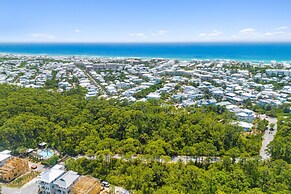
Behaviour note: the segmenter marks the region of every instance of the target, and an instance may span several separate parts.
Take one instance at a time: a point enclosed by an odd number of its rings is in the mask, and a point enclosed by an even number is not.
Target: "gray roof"
[[[223,102],[216,103],[216,105],[223,106],[231,105],[231,103],[227,101],[223,101]]]
[[[59,177],[63,174],[64,174],[65,171],[63,170],[52,168],[44,172],[40,175],[40,181],[47,182],[45,183],[50,183],[57,179]]]
[[[80,177],[79,176],[76,172],[72,171],[69,171],[67,172],[56,180],[55,182],[54,180],[54,184],[57,185],[62,188],[67,188],[71,186],[74,182],[76,180]]]
[[[44,146],[48,144],[44,142],[43,142],[38,145],[40,146]]]
[[[10,158],[12,156],[10,154],[0,153],[0,162],[1,162]]]

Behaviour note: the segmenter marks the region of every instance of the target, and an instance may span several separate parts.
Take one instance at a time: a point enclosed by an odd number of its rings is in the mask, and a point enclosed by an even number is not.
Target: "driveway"
[[[45,166],[39,163],[35,163],[30,161],[27,163],[29,163],[29,167],[30,169],[32,165],[36,165],[37,167],[36,171],[43,172],[48,169],[44,167]]]

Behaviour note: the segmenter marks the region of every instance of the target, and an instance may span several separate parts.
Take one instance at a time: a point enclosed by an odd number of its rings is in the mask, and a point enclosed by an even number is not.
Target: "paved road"
[[[266,148],[267,150],[267,145],[272,141],[273,141],[275,135],[277,131],[277,118],[272,118],[265,115],[260,115],[261,120],[262,119],[265,119],[269,121],[269,125],[267,130],[266,130],[264,135],[263,138],[262,146],[260,152],[260,156],[261,156],[263,160],[269,159],[271,156],[267,153]],[[274,129],[272,132],[270,129],[270,124],[273,123],[275,124]]]
[[[36,182],[38,179],[38,177],[37,177],[33,179],[28,183],[22,187],[20,188],[10,188],[3,186],[2,189],[2,194],[37,194],[38,192],[38,187]]]
[[[183,156],[171,156],[173,157],[169,157],[169,159],[165,159],[161,158],[153,159],[154,160],[159,162],[176,163],[180,161],[184,162],[182,163],[187,163],[191,161],[194,162],[202,162],[207,160],[207,157],[201,157]],[[107,156],[109,160],[110,157],[114,159],[119,159],[128,160],[132,159],[133,160],[139,158],[143,161],[146,162],[152,159],[147,159],[142,156],[131,156],[131,158],[126,158],[121,155],[116,154],[116,155],[111,156]],[[80,156],[74,157],[75,159],[86,158],[91,160],[95,160],[96,158],[96,156],[90,156],[92,157],[87,156],[83,156],[79,155]],[[208,157],[210,163],[212,163],[220,161],[220,157]]]
[[[101,86],[102,85],[99,85],[95,79],[96,78],[92,78],[94,77],[90,74],[91,73],[86,70],[82,70],[85,74],[93,83],[98,89],[102,91],[102,93],[105,93]]]

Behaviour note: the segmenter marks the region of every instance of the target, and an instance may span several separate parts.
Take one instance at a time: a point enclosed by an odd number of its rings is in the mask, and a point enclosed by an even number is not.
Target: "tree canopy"
[[[275,160],[276,159],[282,159],[289,163],[290,165],[291,161],[291,116],[286,116],[284,117],[280,117],[278,121],[278,131],[273,141],[269,144],[268,148],[269,152]]]
[[[6,85],[0,85],[0,148],[15,150],[20,147],[33,148],[41,142],[45,141],[52,147],[64,154],[73,155],[81,154],[100,155],[104,154],[104,150],[111,154],[151,155],[156,157],[177,155],[206,156],[222,156],[230,149],[237,148],[239,154],[246,153],[250,155],[257,155],[260,148],[261,137],[253,135],[246,136],[241,133],[242,129],[229,123],[229,112],[219,113],[215,110],[206,108],[178,109],[173,106],[164,104],[160,101],[155,101],[131,103],[123,101],[99,99],[85,100],[82,90],[77,89],[69,92],[61,93],[40,89],[22,88]]]
[[[290,193],[291,189],[290,122],[290,117],[279,118],[277,135],[269,147],[273,160],[263,161],[257,158],[261,145],[261,136],[243,133],[242,129],[230,123],[232,115],[224,109],[217,107],[208,107],[180,109],[160,101],[151,100],[147,102],[140,102],[132,103],[125,101],[98,99],[85,100],[83,89],[78,88],[67,92],[60,93],[43,89],[22,88],[8,85],[0,85],[0,149],[10,149],[18,153],[22,152],[27,148],[34,148],[41,142],[47,142],[49,146],[57,150],[63,155],[85,155],[97,159],[90,159],[86,157],[76,160],[72,158],[66,162],[66,167],[82,174],[88,174],[106,180],[115,185],[122,186],[136,193],[148,193],[153,194],[162,193],[222,193],[236,193],[241,194],[264,193]],[[221,160],[214,163],[208,161],[204,162],[168,162],[171,156],[177,155],[197,157],[212,157],[220,156]],[[108,157],[119,153],[124,159],[116,159]],[[131,155],[136,155],[138,159],[132,159]],[[55,163],[56,158],[48,162]],[[267,123],[262,122],[262,129]],[[147,159],[139,159],[143,157]]]
[[[121,186],[135,193],[156,194],[182,193],[189,194],[203,194],[205,193],[214,194],[218,193],[223,194],[250,194],[254,193],[258,194],[263,193],[291,193],[291,187],[290,183],[291,177],[291,164],[281,160],[261,162],[255,158],[243,159],[236,163],[231,163],[230,157],[224,157],[222,161],[211,164],[207,167],[198,167],[193,163],[185,164],[181,162],[173,163],[165,163],[153,161],[145,163],[144,161],[137,159],[129,162],[124,160],[113,160],[107,161],[100,159],[93,160],[82,158],[77,160],[71,159],[66,162],[67,168],[74,170],[82,174],[90,174],[103,180],[106,180],[115,185]]]

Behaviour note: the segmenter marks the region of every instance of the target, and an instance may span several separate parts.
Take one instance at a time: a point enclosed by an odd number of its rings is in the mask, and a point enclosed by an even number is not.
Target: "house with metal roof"
[[[63,170],[58,166],[54,166],[54,167],[40,174],[38,182],[39,192],[39,193],[44,194],[54,194],[55,192],[54,181],[55,181],[59,178],[64,174],[65,174],[65,171]]]
[[[77,172],[72,171],[68,171],[56,180],[53,184],[54,184],[55,192],[57,194],[67,194],[71,193],[72,186],[78,181],[80,176],[79,176]]]

